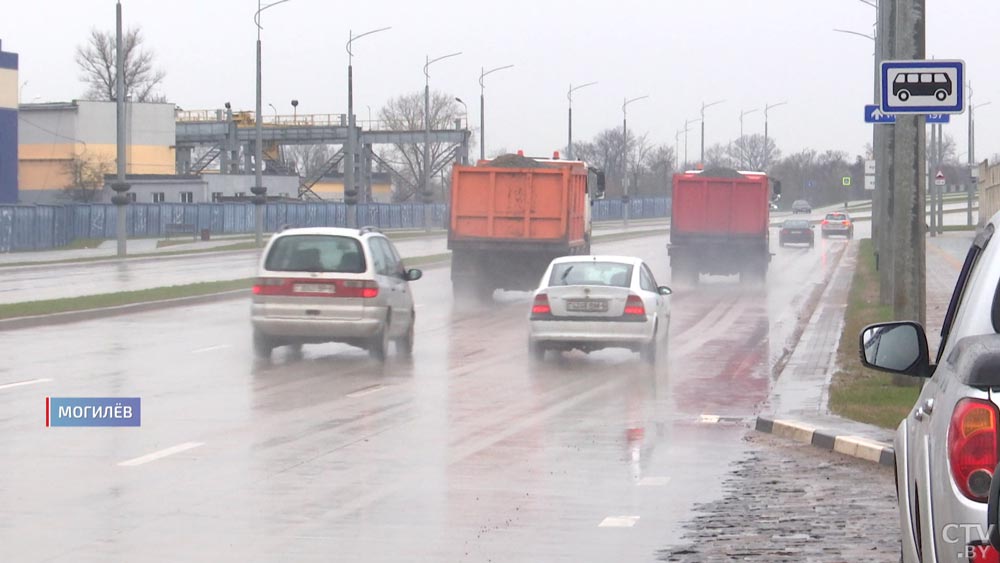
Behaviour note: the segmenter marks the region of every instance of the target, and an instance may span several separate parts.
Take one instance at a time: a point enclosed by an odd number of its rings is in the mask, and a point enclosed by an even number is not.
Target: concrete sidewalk
[[[773,387],[769,403],[757,420],[756,429],[877,463],[891,465],[894,461],[892,446],[893,431],[850,420],[831,414],[828,409],[829,389],[832,378],[837,369],[837,351],[843,331],[845,309],[857,258],[858,244],[850,244],[828,284],[799,341]],[[927,328],[932,353],[939,344],[937,339],[958,273],[975,233],[960,232],[927,239]]]

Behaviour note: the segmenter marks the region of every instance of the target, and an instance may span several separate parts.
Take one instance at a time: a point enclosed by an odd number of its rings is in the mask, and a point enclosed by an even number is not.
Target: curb
[[[759,432],[771,434],[776,436],[811,445],[818,448],[839,453],[862,460],[888,467],[894,467],[895,459],[893,447],[889,444],[861,437],[843,434],[839,434],[834,431],[820,429],[810,425],[789,420],[777,419],[765,416],[758,416],[756,422],[755,429]]]

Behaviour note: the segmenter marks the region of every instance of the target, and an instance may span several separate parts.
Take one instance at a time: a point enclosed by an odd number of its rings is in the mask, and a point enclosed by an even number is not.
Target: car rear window
[[[553,268],[549,282],[549,286],[592,285],[623,287],[629,287],[631,282],[633,266],[628,264],[613,262],[567,262],[556,264]]]
[[[835,220],[840,221],[847,220],[847,216],[845,214],[839,213],[831,213],[826,215],[826,219],[829,220]]]
[[[810,223],[808,221],[800,220],[788,220],[783,223],[783,228],[806,229],[810,227]]]
[[[362,273],[366,271],[366,265],[362,248],[358,240],[342,236],[320,235],[288,235],[277,239],[271,247],[265,262],[265,269],[269,271],[349,273]]]

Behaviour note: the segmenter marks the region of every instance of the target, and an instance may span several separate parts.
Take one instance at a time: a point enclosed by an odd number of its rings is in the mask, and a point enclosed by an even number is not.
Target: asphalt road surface
[[[249,303],[240,300],[4,333],[5,360],[0,367],[0,561],[503,561],[651,561],[679,542],[696,506],[721,500],[732,464],[746,457],[745,426],[768,395],[774,366],[784,357],[811,303],[838,264],[846,242],[816,238],[816,248],[776,247],[766,287],[745,288],[733,278],[705,277],[698,288],[675,287],[669,346],[653,369],[627,351],[573,352],[537,365],[527,357],[527,293],[500,293],[489,307],[453,303],[447,268],[432,269],[412,285],[417,305],[417,348],[411,361],[394,357],[381,367],[362,351],[341,345],[306,346],[301,357],[279,348],[270,363],[255,362],[250,351]],[[127,429],[44,428],[44,397],[142,397],[142,428]],[[671,284],[664,236],[595,244],[595,252],[636,255],[648,259],[660,284]]]

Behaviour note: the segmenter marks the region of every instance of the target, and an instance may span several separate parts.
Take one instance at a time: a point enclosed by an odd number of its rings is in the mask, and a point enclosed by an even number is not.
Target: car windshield
[[[793,205],[798,206],[807,206],[809,205],[807,201],[803,200],[798,200],[794,202]]]
[[[782,227],[788,229],[806,229],[810,227],[810,222],[803,220],[788,220],[783,223]]]
[[[633,265],[617,262],[565,262],[554,265],[549,282],[550,286],[591,285],[622,287],[629,287],[633,269]]]
[[[279,238],[272,246],[265,262],[265,269],[271,271],[349,273],[363,273],[366,269],[364,255],[359,241],[350,237],[323,235],[288,235]]]

